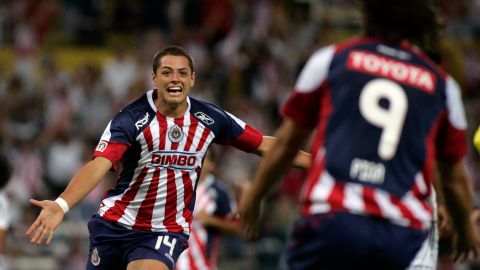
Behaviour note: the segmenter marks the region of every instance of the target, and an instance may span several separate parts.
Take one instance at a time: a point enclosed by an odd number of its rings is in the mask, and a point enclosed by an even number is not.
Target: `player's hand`
[[[253,196],[253,195],[250,191],[246,191],[243,195],[240,201],[239,207],[239,211],[241,222],[243,235],[248,239],[253,239],[259,237],[258,223],[261,213],[262,205],[261,201],[257,201]]]
[[[480,248],[478,240],[476,236],[475,228],[469,224],[468,229],[463,233],[455,233],[453,240],[454,246],[454,250],[453,259],[456,263],[458,261],[463,262],[469,259],[476,258],[479,254],[479,250]]]
[[[26,233],[30,238],[31,243],[38,245],[45,241],[48,246],[51,243],[54,233],[57,227],[63,219],[64,213],[60,206],[56,202],[48,200],[38,201],[39,200],[30,199],[30,203],[36,206],[43,208],[37,218],[32,224]]]
[[[449,235],[451,235],[452,231],[452,226],[446,210],[444,206],[443,205],[439,205],[438,208],[438,228],[440,235],[444,236]]]

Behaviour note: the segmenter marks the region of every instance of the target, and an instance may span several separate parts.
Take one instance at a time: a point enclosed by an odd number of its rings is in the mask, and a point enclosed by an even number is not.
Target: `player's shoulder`
[[[117,121],[127,124],[130,124],[131,127],[139,130],[143,127],[154,118],[156,111],[154,103],[156,92],[153,90],[149,90],[141,96],[127,105],[120,111],[117,114],[114,118],[114,122]]]
[[[223,122],[228,118],[228,114],[225,110],[218,106],[212,103],[202,100],[197,99],[192,97],[189,97],[190,104],[191,108],[190,109],[190,113],[197,119],[201,122],[209,126],[215,125]]]

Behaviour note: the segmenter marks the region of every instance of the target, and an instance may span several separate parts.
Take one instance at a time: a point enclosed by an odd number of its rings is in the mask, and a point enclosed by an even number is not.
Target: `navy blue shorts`
[[[413,259],[427,237],[429,232],[416,230],[392,224],[383,219],[343,213],[330,213],[304,217],[295,224],[283,260],[282,268],[294,270],[307,269],[405,269]]]
[[[134,231],[104,220],[97,215],[94,215],[88,224],[90,235],[89,255],[87,265],[88,270],[126,269],[129,262],[139,259],[153,259],[161,261],[169,267],[169,269],[173,269],[176,261],[183,250],[188,247],[187,238],[184,234],[178,234],[158,232],[152,232]]]

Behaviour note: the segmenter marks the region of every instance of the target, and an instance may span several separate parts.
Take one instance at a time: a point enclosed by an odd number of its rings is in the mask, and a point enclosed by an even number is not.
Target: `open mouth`
[[[173,86],[175,87],[170,87],[166,89],[168,93],[173,95],[177,95],[181,94],[182,90],[182,88],[178,86]]]

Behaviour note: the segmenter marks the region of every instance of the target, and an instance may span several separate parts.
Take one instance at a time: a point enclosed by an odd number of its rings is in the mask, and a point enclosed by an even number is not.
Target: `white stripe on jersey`
[[[111,137],[111,134],[110,129],[112,121],[110,121],[107,126],[102,135],[100,141],[104,140],[105,141],[109,141]]]
[[[225,112],[231,117],[233,118],[231,119],[234,119],[236,123],[242,127],[244,129],[245,129],[246,123],[239,119],[233,115],[226,111]]]
[[[462,100],[460,88],[457,82],[448,74],[446,81],[446,89],[447,105],[449,113],[448,118],[451,125],[456,128],[462,130],[467,130],[467,122],[463,105]]]
[[[330,45],[315,52],[302,70],[297,81],[295,85],[295,91],[302,93],[308,93],[313,91],[317,89],[325,80],[327,76],[329,70],[328,66],[330,65],[336,49],[335,45]]]
[[[166,186],[167,178],[167,170],[159,170],[159,182],[157,190],[157,194],[155,203],[155,207],[153,208],[152,219],[152,231],[161,231],[166,229],[162,221],[164,220],[165,214],[165,207],[167,196],[167,184]],[[163,196],[158,196],[158,194],[163,194]]]
[[[362,199],[362,196],[363,186],[356,184],[350,183],[346,183],[345,187],[345,191],[344,206],[350,211],[348,212],[357,213],[363,213],[365,205]]]
[[[335,182],[331,175],[324,171],[319,180],[315,185],[312,191],[311,200],[312,198],[313,203],[311,207],[310,212],[314,214],[317,213],[324,213],[330,211],[330,205],[327,203],[320,203],[322,202],[326,202],[333,189]]]
[[[389,193],[385,191],[377,189],[376,188],[374,195],[375,199],[379,206],[381,211],[382,216],[392,221],[393,222],[403,226],[409,226],[410,222],[406,219],[403,216],[400,210],[391,202],[391,198]]]

